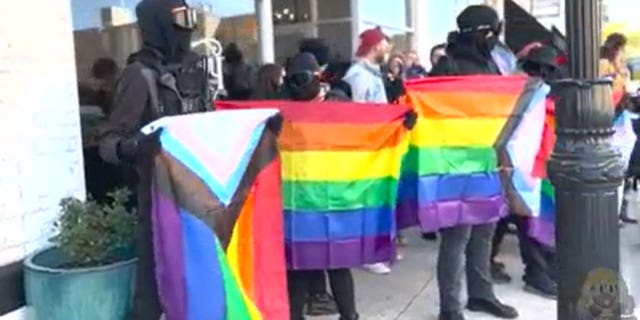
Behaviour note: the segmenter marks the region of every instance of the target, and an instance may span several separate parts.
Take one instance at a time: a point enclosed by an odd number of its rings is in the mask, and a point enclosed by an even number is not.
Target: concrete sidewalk
[[[436,320],[438,313],[438,296],[436,274],[437,242],[427,242],[421,239],[417,230],[408,230],[406,234],[409,245],[403,249],[404,260],[397,263],[390,275],[375,275],[359,270],[354,270],[356,288],[357,306],[363,320]],[[524,267],[520,259],[516,236],[507,236],[499,260],[506,263],[509,274],[513,277],[514,281],[507,285],[495,285],[496,293],[500,299],[518,309],[521,320],[556,320],[556,302],[533,295],[524,291],[521,279]],[[640,260],[640,226],[626,226],[621,233],[622,270],[634,296],[640,298],[640,270],[635,262]],[[465,317],[469,320],[487,320],[496,318],[483,314],[467,312]],[[338,316],[309,318],[315,320],[335,320]]]

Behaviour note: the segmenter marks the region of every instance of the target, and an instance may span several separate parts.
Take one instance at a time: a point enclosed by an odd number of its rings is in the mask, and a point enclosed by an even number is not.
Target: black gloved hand
[[[283,118],[281,114],[279,113],[269,118],[266,123],[266,128],[271,131],[274,135],[274,136],[278,137],[281,131],[283,122]]]
[[[414,127],[417,121],[417,115],[415,111],[411,110],[405,113],[403,123],[404,127],[408,129],[408,130],[412,130]]]
[[[118,144],[117,149],[118,157],[121,161],[134,164],[142,157],[149,155],[160,147],[159,137],[162,131],[162,127],[147,136],[143,132],[139,132],[131,138],[121,140]]]

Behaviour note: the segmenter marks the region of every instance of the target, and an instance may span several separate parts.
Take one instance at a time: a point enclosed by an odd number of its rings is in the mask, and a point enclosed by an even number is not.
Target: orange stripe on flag
[[[420,116],[432,118],[458,118],[481,117],[507,117],[511,115],[519,97],[519,94],[507,94],[467,92],[462,91],[458,92],[434,92],[408,91],[405,97],[405,104],[413,106]]]
[[[282,131],[280,135],[279,142],[282,150],[291,151],[342,151],[346,150],[353,151],[372,151],[395,147],[401,144],[406,137],[405,130],[396,130],[403,124],[398,121],[387,124],[362,124],[358,123],[350,124],[339,124],[296,122],[284,121]]]
[[[248,192],[248,193],[235,225],[231,241],[227,250],[228,257],[234,274],[238,277],[241,287],[250,300],[255,301],[254,263],[252,219],[253,221],[253,191]]]

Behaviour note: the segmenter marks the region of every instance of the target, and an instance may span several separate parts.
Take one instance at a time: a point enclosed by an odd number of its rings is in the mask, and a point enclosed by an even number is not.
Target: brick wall
[[[29,7],[35,3],[22,1],[12,2],[0,12],[0,99],[0,276],[14,277],[10,279],[0,279],[0,291],[11,291],[3,286],[15,279],[15,274],[2,273],[3,267],[14,265],[27,255],[47,245],[47,240],[51,234],[51,226],[58,213],[58,204],[61,198],[68,196],[84,197],[84,187],[80,129],[71,17],[69,0],[38,0],[38,11]],[[3,292],[0,296],[0,315],[6,312],[12,298],[12,292]],[[24,16],[15,12],[29,12],[29,28],[24,28]],[[13,291],[17,289],[8,285]]]

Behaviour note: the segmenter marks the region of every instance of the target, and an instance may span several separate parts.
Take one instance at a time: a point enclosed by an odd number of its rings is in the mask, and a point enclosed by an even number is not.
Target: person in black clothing
[[[325,40],[320,38],[305,38],[300,42],[299,47],[299,53],[309,53],[313,55],[322,69],[325,69],[329,62],[330,58],[329,51],[329,47]]]
[[[235,43],[230,43],[223,51],[224,60],[223,69],[223,80],[224,86],[227,92],[226,98],[230,100],[249,100],[252,94],[252,89],[253,69],[245,61],[244,56],[238,45]]]
[[[256,85],[254,87],[252,95],[252,100],[276,100],[285,98],[285,95],[283,91],[283,83],[285,74],[284,70],[280,65],[274,64],[266,64],[258,70]]]
[[[389,103],[397,103],[398,99],[405,93],[404,89],[405,65],[404,61],[403,56],[399,54],[395,54],[390,57],[388,62],[386,66],[383,66],[383,71],[385,74],[384,81],[387,98]]]
[[[521,256],[525,269],[523,279],[526,291],[549,298],[555,299],[557,295],[556,270],[555,252],[553,248],[543,245],[528,235],[529,218],[513,214],[499,221],[493,240],[491,258],[493,280],[505,279],[504,265],[494,259],[498,254],[500,246],[508,230],[508,226],[511,222],[516,226]],[[557,80],[567,76],[557,64],[558,52],[553,48],[546,46],[541,46],[530,50],[526,57],[520,61],[521,69],[530,77],[539,78],[546,82]],[[556,92],[552,92],[549,95],[552,99]]]
[[[495,229],[495,223],[457,226],[440,230],[441,241],[438,259],[437,273],[440,295],[440,320],[459,320],[464,319],[461,300],[462,277],[465,270],[465,259],[468,297],[467,309],[474,311],[486,312],[500,318],[513,319],[518,317],[518,312],[512,307],[499,302],[493,290],[490,272],[490,261],[491,242]],[[431,72],[431,76],[462,75],[499,75],[500,71],[491,56],[501,31],[501,24],[497,12],[490,7],[482,5],[474,5],[465,8],[457,18],[458,31],[450,34],[446,57],[441,58]]]
[[[430,50],[430,61],[432,66],[434,66],[438,64],[438,63],[441,58],[446,56],[446,51],[447,45],[446,43],[442,43],[435,46]]]
[[[137,19],[143,42],[142,49],[131,56],[116,86],[112,109],[107,124],[98,137],[100,156],[106,161],[121,167],[125,176],[125,180],[137,198],[137,211],[139,215],[136,233],[136,252],[138,257],[133,310],[127,319],[138,320],[158,320],[162,312],[157,290],[152,238],[150,181],[151,181],[152,154],[158,147],[158,132],[148,136],[141,133],[140,129],[145,125],[164,116],[177,115],[193,109],[185,106],[194,105],[179,89],[184,86],[175,79],[186,79],[181,73],[184,68],[185,57],[191,54],[191,35],[196,26],[196,13],[182,0],[142,0],[136,7]]]
[[[328,83],[332,90],[339,90],[346,94],[351,100],[352,96],[352,92],[351,87],[346,81],[342,80],[344,76],[351,66],[351,62],[330,62],[327,66],[322,73],[322,78],[324,82]]]
[[[320,67],[314,56],[309,53],[300,53],[289,61],[285,82],[291,99],[297,101],[322,101],[326,98],[321,85],[320,74]],[[326,293],[325,270],[289,270],[287,273],[291,320],[304,320],[304,306],[309,303],[309,295]],[[331,290],[335,297],[335,302],[341,320],[357,320],[359,317],[356,310],[354,283],[350,268],[327,270]]]

